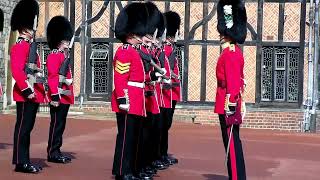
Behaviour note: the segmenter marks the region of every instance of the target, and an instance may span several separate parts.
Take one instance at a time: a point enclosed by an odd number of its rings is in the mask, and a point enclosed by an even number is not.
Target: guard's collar
[[[58,52],[63,53],[64,53],[64,51],[59,49],[54,49],[50,52],[55,53],[60,53]]]
[[[19,36],[17,40],[17,42],[25,41],[29,43],[31,43],[31,40],[26,37],[20,36]]]
[[[223,50],[229,47],[230,51],[236,52],[235,51],[235,44],[228,42],[224,42],[226,43],[222,43],[221,46]]]

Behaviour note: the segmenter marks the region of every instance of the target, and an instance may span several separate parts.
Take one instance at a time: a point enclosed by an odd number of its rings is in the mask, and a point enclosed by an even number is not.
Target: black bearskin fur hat
[[[33,28],[34,20],[35,16],[39,16],[39,5],[37,1],[35,0],[21,0],[15,7],[12,14],[11,19],[11,30],[13,31],[17,31],[15,30],[21,31],[25,29],[29,29],[32,30]]]
[[[144,3],[140,3],[136,2],[127,5],[121,10],[116,20],[115,27],[115,37],[124,43],[127,43],[126,40],[129,36],[134,35],[141,36],[141,37],[146,35],[146,30],[147,30],[146,26],[147,22],[147,12]]]
[[[145,3],[147,11],[148,17],[146,27],[147,25],[147,34],[152,35],[153,35],[156,30],[157,28],[158,30],[157,37],[161,37],[162,33],[163,34],[165,27],[165,23],[164,18],[162,14],[158,8],[155,4],[149,1]]]
[[[217,27],[218,31],[220,34],[229,38],[235,43],[243,44],[246,38],[247,32],[247,17],[244,0],[221,0],[218,2],[217,9],[218,24]]]
[[[50,49],[57,49],[61,42],[62,41],[64,40],[69,41],[72,39],[74,31],[72,26],[68,19],[66,17],[62,16],[54,16],[49,22],[47,28],[46,37],[47,35],[47,41]]]
[[[164,15],[166,23],[167,33],[167,37],[175,37],[176,32],[180,29],[181,19],[179,14],[173,11],[167,11],[169,12],[165,12]]]

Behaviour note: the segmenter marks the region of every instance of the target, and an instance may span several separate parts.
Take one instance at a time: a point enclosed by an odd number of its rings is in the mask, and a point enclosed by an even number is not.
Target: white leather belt
[[[129,80],[128,85],[131,86],[140,88],[144,88],[145,87],[145,83],[136,82],[130,81]]]

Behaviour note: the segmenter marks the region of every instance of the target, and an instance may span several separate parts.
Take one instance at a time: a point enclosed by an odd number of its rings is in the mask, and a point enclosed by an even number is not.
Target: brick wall
[[[303,109],[283,109],[257,108],[248,108],[244,123],[243,123],[242,127],[246,128],[259,129],[281,130],[288,131],[297,132],[301,130],[301,123],[303,120]],[[174,119],[177,121],[192,122],[202,124],[206,124],[219,125],[218,115],[213,112],[213,106],[190,106],[192,105],[185,106],[177,105]],[[114,118],[114,114],[111,110],[110,103],[95,103],[85,104],[83,107],[83,112],[91,114],[97,114],[101,113],[110,117]],[[72,108],[73,112],[79,110],[77,105]],[[318,125],[317,129],[320,130],[320,121],[318,117]]]

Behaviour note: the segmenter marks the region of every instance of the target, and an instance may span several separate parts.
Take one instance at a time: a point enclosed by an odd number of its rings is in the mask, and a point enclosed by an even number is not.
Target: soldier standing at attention
[[[164,52],[169,62],[169,63],[171,75],[172,86],[171,84],[172,92],[172,107],[168,118],[168,122],[166,123],[165,124],[165,130],[168,131],[170,130],[172,124],[175,107],[177,103],[181,100],[181,86],[179,78],[179,68],[178,59],[176,55],[175,46],[175,42],[177,38],[179,31],[180,27],[181,19],[178,13],[171,11],[164,13],[164,15],[166,23],[167,34],[166,35],[166,40],[164,44]],[[164,155],[167,162],[171,165],[178,163],[178,159],[174,157],[168,155],[168,138],[167,138],[165,143],[164,152],[166,152]]]
[[[55,16],[49,21],[47,28],[47,40],[51,53],[48,55],[46,63],[48,72],[48,82],[49,88],[50,106],[50,110],[51,120],[50,125],[48,145],[47,149],[48,157],[47,157],[49,162],[58,163],[66,163],[71,162],[71,158],[66,156],[61,153],[60,149],[62,145],[63,139],[63,134],[65,129],[68,112],[71,104],[74,104],[74,98],[72,80],[72,74],[70,66],[69,51],[69,45],[73,35],[73,29],[69,21],[65,17],[61,16]]]
[[[30,147],[30,135],[34,125],[39,104],[44,102],[45,98],[45,93],[43,84],[41,81],[40,59],[36,51],[36,44],[32,47],[31,43],[35,40],[35,30],[37,26],[39,11],[39,6],[37,0],[21,0],[14,8],[11,19],[11,31],[19,31],[19,38],[15,45],[12,46],[10,55],[12,75],[15,82],[13,90],[13,98],[16,103],[16,112],[17,116],[14,133],[13,161],[11,162],[16,165],[15,170],[16,172],[31,173],[37,173],[43,169],[35,165],[30,162],[30,155],[29,151]]]
[[[216,68],[217,88],[216,96],[215,113],[219,114],[220,123],[223,141],[227,154],[227,163],[229,179],[234,180],[246,180],[246,175],[245,164],[240,136],[239,132],[242,121],[242,117],[241,112],[243,108],[242,105],[242,93],[244,90],[244,58],[241,50],[238,44],[244,43],[246,37],[247,31],[246,25],[247,19],[245,5],[241,0],[220,0],[217,7],[218,17],[218,23],[217,28],[221,38],[221,42],[222,52],[218,60]]]
[[[146,116],[145,97],[145,72],[143,62],[135,46],[141,44],[142,38],[145,34],[145,21],[147,17],[142,9],[144,9],[144,5],[141,3],[131,3],[122,9],[117,18],[115,26],[115,36],[123,43],[117,50],[115,54],[113,63],[114,71],[114,89],[112,95],[112,109],[116,114],[118,130],[112,172],[116,180],[140,180],[138,169],[138,152],[140,133],[142,126],[142,122]]]

